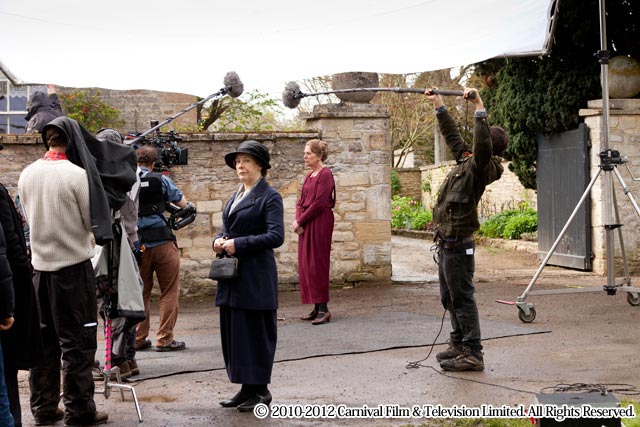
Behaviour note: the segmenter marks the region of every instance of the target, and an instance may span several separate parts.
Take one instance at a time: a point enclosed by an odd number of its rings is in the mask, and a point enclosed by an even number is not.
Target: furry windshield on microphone
[[[282,94],[283,104],[287,107],[292,109],[297,107],[300,103],[301,98],[305,96],[300,90],[300,86],[295,81],[291,81],[286,84],[285,88]]]
[[[243,92],[244,86],[236,72],[228,72],[224,78],[224,86],[228,89],[228,93],[231,97],[236,98],[240,96]]]

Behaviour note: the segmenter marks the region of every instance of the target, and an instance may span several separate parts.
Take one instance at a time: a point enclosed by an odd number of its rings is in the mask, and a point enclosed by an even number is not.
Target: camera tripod
[[[627,302],[634,306],[640,305],[640,288],[631,287],[631,282],[629,274],[621,227],[615,194],[613,187],[613,173],[631,202],[636,213],[640,216],[640,209],[619,172],[617,166],[627,162],[627,157],[621,157],[619,151],[606,149],[599,153],[600,163],[598,171],[591,180],[578,202],[575,208],[525,290],[516,300],[515,304],[518,309],[518,317],[522,322],[529,323],[535,319],[536,313],[534,305],[525,301],[528,295],[543,295],[585,292],[592,292],[604,290],[608,295],[615,295],[618,290],[627,293]],[[600,287],[568,290],[564,289],[530,292],[575,217],[585,201],[591,190],[603,171],[605,180],[604,192],[605,206],[605,237],[607,264],[607,284]],[[615,284],[615,264],[613,234],[616,229],[618,231],[623,262],[624,278],[620,284]]]
[[[591,180],[578,202],[574,210],[553,244],[525,290],[513,303],[500,301],[504,303],[516,305],[518,309],[518,318],[525,323],[530,323],[536,318],[536,312],[533,304],[526,302],[527,296],[557,247],[591,190],[599,176],[604,171],[605,183],[604,187],[605,237],[607,269],[607,284],[601,287],[570,290],[563,289],[546,291],[538,291],[537,294],[554,294],[584,292],[591,292],[603,290],[609,295],[615,295],[619,290],[627,293],[627,302],[634,306],[640,305],[640,288],[635,288],[631,286],[618,211],[613,184],[613,175],[615,175],[632,204],[635,211],[640,218],[640,209],[623,180],[617,168],[619,164],[627,163],[627,157],[621,157],[618,151],[609,149],[608,141],[609,131],[609,106],[608,65],[610,54],[607,49],[605,0],[599,0],[600,28],[600,49],[597,53],[598,61],[601,66],[601,78],[603,109],[602,122],[603,150],[599,153],[600,163],[598,171]],[[615,285],[615,258],[613,232],[618,229],[625,277],[621,284]]]

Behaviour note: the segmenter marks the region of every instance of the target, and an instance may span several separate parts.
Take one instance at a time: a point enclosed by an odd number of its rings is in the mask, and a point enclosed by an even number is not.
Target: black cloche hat
[[[246,140],[239,144],[235,151],[225,155],[225,161],[227,165],[233,169],[235,169],[235,161],[237,154],[243,153],[244,154],[248,154],[252,156],[266,169],[272,168],[269,163],[270,157],[268,149],[262,144],[254,140]]]

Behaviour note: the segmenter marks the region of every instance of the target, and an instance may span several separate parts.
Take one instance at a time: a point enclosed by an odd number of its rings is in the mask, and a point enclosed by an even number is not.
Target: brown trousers
[[[153,286],[153,275],[155,271],[160,288],[159,313],[160,324],[156,336],[156,346],[165,346],[171,344],[174,338],[173,330],[178,316],[180,285],[180,259],[176,242],[171,241],[159,246],[145,249],[143,253],[140,274],[144,285],[143,290],[143,296],[146,319],[137,325],[136,342],[139,346],[149,336],[150,324],[150,299]]]

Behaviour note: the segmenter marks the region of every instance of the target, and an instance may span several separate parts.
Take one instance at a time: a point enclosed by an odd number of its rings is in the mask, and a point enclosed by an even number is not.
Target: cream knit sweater
[[[67,160],[46,160],[40,159],[25,168],[21,174],[18,184],[18,190],[30,228],[31,238],[32,262],[34,269],[41,271],[57,271],[65,267],[77,264],[91,258],[94,252],[91,242],[92,231],[91,227],[89,189],[86,171]]]

